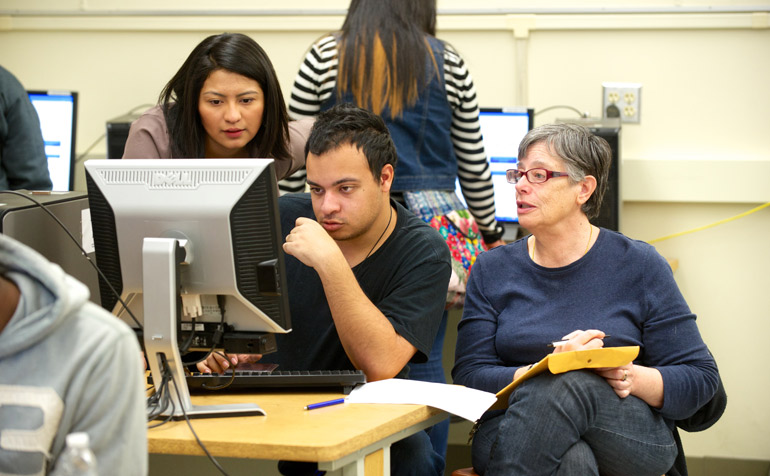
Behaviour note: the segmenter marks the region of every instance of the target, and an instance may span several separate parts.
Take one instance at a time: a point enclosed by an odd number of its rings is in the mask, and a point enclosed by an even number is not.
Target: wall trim
[[[176,15],[191,16],[243,15],[254,16],[304,16],[345,15],[348,8],[306,8],[302,6],[282,8],[252,8],[222,7],[214,9],[188,8],[134,8],[121,5],[116,9],[114,3],[106,2],[101,5],[82,2],[78,8],[60,8],[0,9],[0,15],[35,16],[125,15],[137,16],[156,15],[172,16]],[[770,6],[757,4],[756,5],[660,6],[637,6],[631,7],[605,6],[593,7],[587,6],[565,7],[552,7],[544,6],[521,8],[436,8],[439,16],[459,15],[463,16],[476,15],[557,15],[561,14],[572,15],[595,14],[695,14],[704,13],[708,14],[770,12]]]
[[[188,11],[59,11],[24,12],[0,10],[0,31],[216,31],[220,30],[257,31],[330,31],[338,29],[344,19],[344,12],[333,11],[323,14],[280,14],[252,11],[243,12],[220,10],[216,12]],[[437,28],[441,31],[513,31],[519,39],[528,36],[530,31],[546,30],[666,30],[699,29],[770,29],[770,8],[757,7],[754,11],[666,13],[571,13],[439,14]]]

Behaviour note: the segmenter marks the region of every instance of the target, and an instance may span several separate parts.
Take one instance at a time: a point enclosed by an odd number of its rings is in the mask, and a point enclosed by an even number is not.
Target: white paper
[[[497,400],[495,394],[461,386],[401,379],[389,379],[367,383],[354,389],[346,399],[347,403],[379,403],[402,404],[423,404],[440,409],[474,422]]]

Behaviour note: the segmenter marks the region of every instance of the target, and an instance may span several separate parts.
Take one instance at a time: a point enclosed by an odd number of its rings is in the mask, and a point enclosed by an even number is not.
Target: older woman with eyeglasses
[[[515,187],[520,225],[532,235],[480,255],[471,273],[463,315],[458,330],[454,383],[496,393],[549,353],[613,346],[640,346],[640,354],[635,362],[618,368],[574,371],[555,375],[546,372],[524,382],[511,393],[507,410],[490,411],[480,420],[472,449],[474,469],[481,475],[660,475],[671,470],[678,453],[673,433],[676,421],[689,417],[713,397],[720,382],[716,365],[700,335],[693,315],[676,285],[669,264],[650,245],[592,225],[589,220],[598,214],[606,186],[612,154],[607,143],[580,125],[552,124],[532,129],[520,143],[518,169],[507,171],[507,178]],[[553,348],[546,345],[561,338],[567,342]]]

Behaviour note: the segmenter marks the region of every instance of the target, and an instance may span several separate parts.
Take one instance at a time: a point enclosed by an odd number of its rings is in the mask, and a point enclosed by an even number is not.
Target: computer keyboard
[[[223,375],[194,372],[186,376],[188,388],[192,390],[221,390],[225,388],[236,390],[282,389],[331,389],[340,390],[345,394],[349,394],[355,386],[366,382],[365,374],[359,370],[329,370],[307,371],[264,371],[236,370],[234,379],[230,370]]]

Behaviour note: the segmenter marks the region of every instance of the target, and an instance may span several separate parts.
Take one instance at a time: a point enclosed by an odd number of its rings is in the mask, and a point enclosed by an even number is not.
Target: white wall
[[[770,200],[770,33],[767,1],[659,1],[643,2],[558,1],[538,2],[538,10],[530,8],[532,2],[492,0],[475,1],[472,8],[485,14],[472,14],[465,0],[440,0],[439,36],[451,42],[463,55],[475,79],[481,105],[527,105],[539,110],[555,105],[566,105],[600,116],[602,81],[642,82],[641,123],[624,125],[621,139],[623,211],[622,231],[631,237],[650,240],[728,218]],[[67,88],[80,91],[78,150],[82,152],[105,132],[105,121],[143,104],[156,102],[158,93],[190,51],[204,36],[224,31],[239,31],[252,35],[271,55],[286,96],[305,50],[316,36],[340,26],[347,0],[326,1],[321,9],[311,0],[290,2],[230,0],[216,3],[196,1],[41,0],[5,0],[0,8],[0,64],[14,72],[28,89]],[[724,418],[709,432],[684,436],[687,455],[770,460],[770,376],[763,353],[770,330],[770,245],[770,207],[746,217],[714,228],[660,242],[656,246],[666,257],[679,259],[676,279],[698,318],[703,335],[717,357],[728,392],[729,406]],[[567,108],[538,115],[537,125],[576,114]],[[88,156],[104,156],[106,148],[102,140]]]
[[[770,231],[770,207],[761,211],[724,225],[658,243],[656,247],[665,256],[678,258],[679,264],[675,276],[684,296],[698,317],[698,323],[704,338],[717,359],[728,394],[728,405],[724,418],[710,430],[700,433],[682,435],[686,454],[770,460],[770,411],[767,407],[767,393],[770,388],[770,373],[760,370],[765,364],[763,336],[770,332],[770,300],[767,296],[770,273],[770,248],[767,236]],[[648,240],[734,216],[750,208],[748,204],[656,203],[634,202],[624,206],[625,232],[629,235]]]

